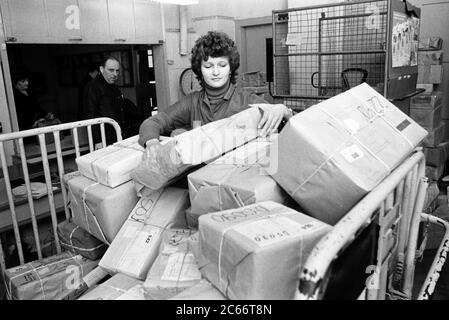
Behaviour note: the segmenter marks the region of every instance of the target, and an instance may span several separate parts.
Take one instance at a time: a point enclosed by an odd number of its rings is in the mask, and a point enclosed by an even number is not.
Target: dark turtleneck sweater
[[[210,86],[207,84],[205,84],[205,88],[206,96],[209,101],[212,113],[216,113],[224,103],[224,97],[228,91],[230,86],[230,80],[228,80],[226,84],[219,88],[215,88]]]

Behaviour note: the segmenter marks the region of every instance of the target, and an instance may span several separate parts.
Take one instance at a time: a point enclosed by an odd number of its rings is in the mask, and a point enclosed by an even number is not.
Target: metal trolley
[[[417,58],[420,9],[413,7],[409,3],[397,0],[377,0],[350,2],[273,11],[272,17],[273,39],[273,83],[269,86],[271,95],[299,112],[320,101],[336,95],[360,83],[365,82],[392,101],[401,101],[423,91],[416,90],[417,72]]]
[[[369,193],[344,216],[325,237],[319,241],[306,261],[300,280],[298,299],[321,299],[326,297],[325,293],[329,282],[332,265],[351,243],[370,225],[374,224],[377,231],[373,264],[365,266],[366,278],[364,289],[360,293],[359,299],[375,300],[396,299],[430,299],[434,291],[441,270],[446,260],[447,252],[449,248],[449,225],[445,220],[422,213],[423,206],[428,182],[425,176],[425,159],[422,151],[417,150],[399,166],[373,190]],[[436,255],[425,280],[417,296],[413,296],[413,290],[415,266],[418,254],[418,244],[419,226],[421,220],[443,226],[446,231]]]
[[[66,158],[71,154],[78,158],[83,152],[93,152],[95,147],[106,147],[106,141],[105,126],[112,126],[115,132],[117,141],[122,141],[121,129],[117,122],[109,118],[98,118],[9,133],[0,135],[0,157],[3,175],[1,183],[2,200],[7,202],[0,213],[0,271],[2,276],[6,269],[29,262],[24,252],[22,228],[31,223],[33,244],[36,252],[36,259],[40,259],[52,254],[62,253],[57,231],[58,220],[71,218],[68,206],[67,192],[63,177],[69,168]],[[51,232],[51,239],[54,247],[53,251],[44,252],[41,223],[46,218],[50,218]],[[32,184],[37,179],[46,186],[45,197],[37,199],[33,197]],[[30,139],[38,143],[33,145],[36,152],[36,157],[30,158],[26,151],[24,140]],[[13,165],[8,166],[5,149],[16,150],[17,156],[13,156]],[[18,196],[13,194],[14,185],[18,183],[23,185],[24,193]],[[101,137],[101,143],[94,145],[93,131],[98,129]],[[10,247],[14,248],[16,258],[6,261],[7,251]],[[62,132],[70,132],[70,137],[61,139]],[[53,143],[48,143],[50,137],[55,139]],[[21,177],[16,180],[12,175]],[[81,144],[79,140],[88,140]],[[5,237],[12,233],[13,237]]]
[[[307,260],[302,273],[297,299],[321,299],[326,297],[325,293],[330,284],[328,280],[334,263],[368,226],[375,226],[377,230],[375,240],[376,246],[374,263],[365,267],[368,272],[366,284],[360,294],[360,299],[411,299],[418,240],[419,224],[420,220],[441,225],[446,228],[446,233],[417,299],[427,299],[431,297],[449,248],[449,224],[439,218],[421,213],[428,181],[424,178],[425,160],[422,151],[417,150],[400,165],[373,190],[354,206],[315,247]],[[5,263],[5,244],[0,236],[0,271],[28,262],[25,256],[22,244],[21,229],[24,224],[31,224],[38,259],[45,257],[41,245],[39,223],[44,215],[51,218],[51,230],[56,249],[53,254],[61,253],[61,248],[56,230],[58,219],[67,219],[71,216],[67,206],[67,190],[62,180],[67,168],[63,157],[67,156],[67,150],[61,145],[60,132],[70,130],[72,139],[71,150],[77,158],[82,152],[78,137],[80,130],[86,128],[88,144],[84,152],[90,152],[94,150],[92,127],[99,126],[102,134],[102,147],[106,146],[105,125],[112,125],[115,130],[118,142],[122,139],[120,126],[113,120],[108,118],[98,118],[0,135],[0,156],[8,205],[8,209],[0,210],[0,223],[4,222],[4,217],[8,215],[10,228],[13,233],[19,259],[15,265]],[[22,140],[28,137],[38,138],[42,170],[46,187],[46,196],[38,200],[32,198],[31,184],[33,177]],[[12,182],[6,159],[5,148],[16,145],[18,151],[23,181],[26,191],[26,197],[20,204],[14,196],[12,190]],[[54,136],[54,144],[45,144],[45,137],[48,133]],[[42,213],[40,208],[45,201],[46,213]],[[56,183],[52,173],[56,169]]]

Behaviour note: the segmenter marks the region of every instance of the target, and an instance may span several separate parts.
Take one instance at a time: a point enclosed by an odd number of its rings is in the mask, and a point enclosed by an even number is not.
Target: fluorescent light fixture
[[[199,0],[151,0],[149,1],[156,2],[157,2],[169,4],[185,5],[189,5],[198,4]]]

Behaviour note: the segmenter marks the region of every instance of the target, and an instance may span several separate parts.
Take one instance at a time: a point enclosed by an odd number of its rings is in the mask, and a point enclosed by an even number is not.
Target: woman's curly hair
[[[228,57],[230,65],[231,74],[230,79],[231,83],[235,84],[236,80],[237,70],[240,65],[240,56],[235,43],[228,35],[223,32],[215,31],[211,31],[197,39],[193,48],[192,49],[191,66],[194,73],[195,73],[203,88],[205,85],[203,76],[201,72],[201,65],[203,60],[206,61],[210,57],[216,58],[217,57]]]

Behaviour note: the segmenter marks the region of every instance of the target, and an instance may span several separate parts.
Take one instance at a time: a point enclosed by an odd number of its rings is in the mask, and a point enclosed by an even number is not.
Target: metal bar
[[[358,18],[367,17],[373,14],[371,13],[365,13],[361,14],[348,15],[338,16],[326,17],[320,18],[324,21],[325,20],[342,20],[354,18]],[[379,12],[379,15],[387,15],[387,12],[385,11],[381,12]]]
[[[392,33],[393,33],[390,29],[392,21],[392,2],[394,1],[389,1],[387,2],[388,8],[389,9],[387,9],[389,13],[387,16],[386,23],[387,36],[385,50],[386,51],[384,71],[384,97],[388,98],[388,83],[390,63],[392,49],[391,47],[392,37]]]
[[[438,280],[443,267],[446,262],[448,250],[449,250],[449,223],[443,219],[429,214],[421,213],[421,221],[425,221],[442,226],[445,230],[445,233],[436,254],[431,266],[428,272],[424,282],[421,288],[417,297],[417,300],[427,300],[431,298],[433,294]]]
[[[95,125],[107,123],[113,126],[115,130],[118,137],[122,140],[121,133],[121,128],[115,120],[108,118],[103,117],[99,118],[77,121],[75,122],[65,123],[49,126],[39,128],[31,129],[3,134],[0,135],[0,141],[10,140],[32,136],[43,133],[53,133],[54,130],[64,131],[65,130],[71,129],[74,127],[78,127],[90,125]]]
[[[79,158],[80,156],[79,142],[78,135],[78,131],[76,127],[75,127],[71,129],[73,130],[72,131],[73,143],[75,147],[75,150],[76,158]]]
[[[419,230],[420,218],[420,214],[422,211],[425,199],[427,187],[428,187],[428,180],[425,176],[424,167],[423,170],[419,185],[418,186],[418,191],[415,199],[415,207],[413,211],[413,214],[410,225],[409,239],[405,259],[405,265],[403,285],[402,292],[411,298],[413,285],[415,265],[416,250],[418,238]]]
[[[67,200],[67,194],[65,186],[63,179],[65,170],[64,169],[63,157],[62,156],[60,138],[60,132],[58,131],[54,131],[54,140],[57,157],[57,161],[59,177],[60,187],[61,185],[61,191],[63,198],[63,202],[64,204],[68,203]],[[70,217],[70,213],[67,206],[65,204],[64,206],[65,214],[67,219],[71,218]],[[75,148],[77,148],[79,153],[78,141],[76,141]]]
[[[24,258],[23,251],[17,219],[15,209],[14,200],[11,187],[8,169],[8,166],[6,160],[3,141],[1,141],[1,134],[0,137],[0,155],[5,183],[6,190],[10,209],[13,226],[19,258],[20,264],[24,264]]]
[[[363,51],[359,50],[355,51],[343,51],[337,52],[339,51],[331,52],[332,51],[326,52],[308,52],[292,53],[278,54],[274,53],[273,56],[276,57],[280,57],[301,56],[317,56],[315,55],[322,56],[344,55],[366,54],[385,54],[385,50],[367,50]]]
[[[54,237],[56,244],[56,248],[58,255],[61,251],[61,249],[59,241],[59,237],[57,233],[57,227],[58,223],[56,213],[54,201],[53,191],[50,174],[48,157],[46,147],[45,134],[39,134],[39,141],[41,150],[42,162],[47,190],[47,195],[50,208],[50,213],[52,222],[53,232]]]
[[[0,235],[0,271],[3,276],[5,269],[6,271],[6,265],[5,261],[2,241]]]
[[[286,13],[294,11],[301,11],[313,9],[319,9],[330,8],[340,6],[349,6],[354,4],[356,3],[347,2],[349,3],[337,3],[321,5],[306,6],[302,7],[298,7],[286,9],[276,10],[272,10],[273,14]],[[365,0],[367,1],[357,1],[356,5],[357,4],[372,3],[386,2],[385,0],[381,1]]]
[[[88,126],[87,129],[88,135],[89,147],[89,151],[92,152],[94,151],[94,145],[93,141],[92,130],[91,126]]]
[[[100,124],[101,139],[102,147],[103,148],[107,146],[107,143],[105,135],[105,131],[104,124]]]
[[[38,228],[35,212],[34,206],[34,202],[32,196],[32,192],[30,182],[28,168],[23,140],[22,137],[19,141],[19,147],[22,167],[24,178],[27,194],[28,203],[30,211],[32,225],[38,256],[39,259],[42,259],[42,253],[40,243]]]
[[[323,281],[330,265],[344,245],[346,245],[362,226],[368,222],[379,206],[379,204],[399,184],[405,175],[419,162],[424,160],[424,154],[420,151],[416,151],[409,157],[381,182],[349,211],[333,228],[333,229],[318,242],[308,257],[303,269],[300,279],[299,292],[297,298],[302,299],[317,299],[322,289]]]

